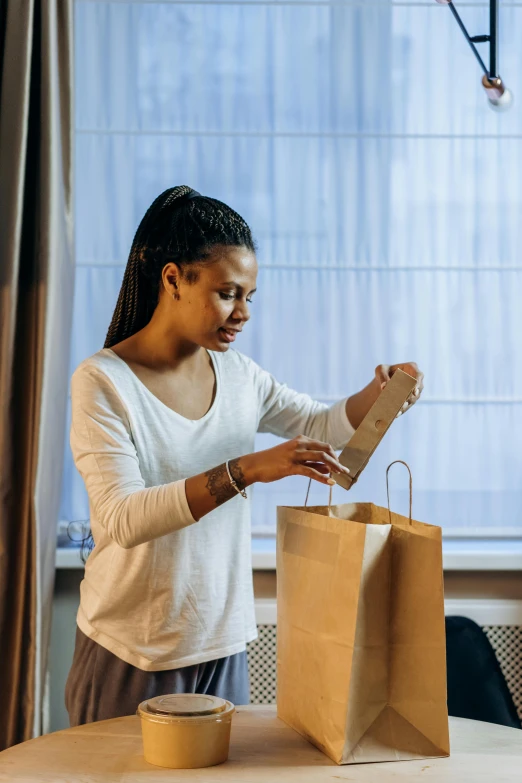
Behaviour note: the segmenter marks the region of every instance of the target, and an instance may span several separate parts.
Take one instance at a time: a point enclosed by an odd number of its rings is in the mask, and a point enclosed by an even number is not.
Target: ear
[[[162,269],[162,277],[163,285],[167,293],[177,299],[179,298],[179,290],[181,275],[179,267],[174,262],[170,262]]]

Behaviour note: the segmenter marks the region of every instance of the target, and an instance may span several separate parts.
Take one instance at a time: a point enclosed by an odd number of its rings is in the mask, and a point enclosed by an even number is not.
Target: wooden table
[[[140,722],[137,715],[95,723],[54,733],[26,742],[0,753],[0,781],[32,783],[145,783],[189,781],[240,781],[246,783],[276,782],[299,783],[346,780],[361,783],[381,783],[416,780],[426,783],[487,783],[522,782],[522,730],[453,718],[451,724],[452,756],[444,759],[342,766],[336,765],[277,718],[274,707],[239,707],[233,721],[230,758],[227,764],[200,770],[169,770],[150,765],[143,759]]]

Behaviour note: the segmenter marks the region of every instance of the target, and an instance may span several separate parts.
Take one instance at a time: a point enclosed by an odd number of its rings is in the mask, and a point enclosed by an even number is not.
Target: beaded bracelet
[[[229,469],[228,461],[227,459],[226,463],[226,467],[230,481],[231,484],[236,491],[236,492],[240,494],[246,499],[247,497],[246,491],[240,489],[234,479],[233,479]]]

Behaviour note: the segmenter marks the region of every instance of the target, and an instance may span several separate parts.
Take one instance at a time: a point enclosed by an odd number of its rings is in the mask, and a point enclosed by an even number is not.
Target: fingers
[[[320,441],[315,439],[308,438],[307,436],[301,435],[295,439],[298,448],[305,449],[318,449],[322,451],[327,451],[332,457],[336,458],[336,454],[334,449],[329,443]]]
[[[417,382],[417,384],[413,394],[415,398],[414,401],[420,396],[424,388],[424,373],[419,370],[416,364],[412,363],[412,365],[415,369],[415,375]]]
[[[296,465],[295,473],[299,475],[303,475],[316,480],[323,484],[332,485],[336,483],[334,479],[329,478],[313,468],[302,464]]]
[[[325,466],[337,473],[342,473],[349,474],[349,469],[342,465],[338,460],[336,456],[332,456],[329,452],[321,450],[303,449],[296,449],[295,454],[296,461],[303,463],[307,463],[311,461],[316,462],[324,463]]]
[[[403,414],[417,402],[422,392],[422,386],[417,386],[409,396],[407,401],[405,402],[396,416],[396,419]]]
[[[296,440],[296,452],[303,450],[307,452],[305,459],[314,459],[311,455],[313,451],[324,452],[331,456],[335,463],[340,466],[336,452],[332,446],[328,443],[308,438],[305,436],[299,436]]]
[[[310,467],[318,471],[323,474],[330,475],[331,472],[330,467],[322,463],[318,462],[308,462],[299,463],[305,466]]]
[[[413,405],[417,398],[413,396],[413,392],[408,399],[403,405],[397,414],[396,417],[397,418],[403,414]]]
[[[420,373],[417,364],[414,362],[405,363],[396,365],[392,365],[390,369],[390,376],[394,373],[396,369],[400,369],[412,377],[418,379]]]
[[[391,377],[397,369],[400,369],[416,379],[417,383],[415,388],[401,408],[395,417],[398,418],[417,402],[421,395],[424,388],[424,373],[419,370],[418,365],[414,362],[410,362],[398,365],[380,365],[376,370],[376,376],[379,377],[378,370],[384,367],[388,369],[388,375]],[[385,384],[381,384],[381,389],[383,388]]]
[[[339,462],[335,451],[331,445],[327,443],[302,436],[298,436],[295,440],[294,461],[301,466],[309,468],[314,471],[314,479],[319,475],[328,474],[332,472],[348,474],[350,473],[349,469],[344,466]],[[304,475],[311,475],[307,473]]]
[[[412,377],[416,379],[418,388],[419,386],[422,392],[423,385],[424,375],[419,369],[418,366],[415,362],[409,362],[405,363],[397,364],[391,366],[383,365],[388,368],[388,373],[391,378],[397,369],[400,369]]]
[[[382,390],[386,384],[390,379],[390,365],[386,365],[382,364],[377,366],[375,370],[375,375],[380,384]]]

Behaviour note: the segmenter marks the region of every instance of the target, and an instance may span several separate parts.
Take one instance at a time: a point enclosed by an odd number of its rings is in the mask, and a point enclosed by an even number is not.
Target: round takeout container
[[[196,694],[172,694],[157,697],[141,702],[138,707],[137,712],[141,719],[142,734],[145,760],[157,766],[178,769],[189,769],[213,766],[225,762],[228,758],[232,717],[235,710],[234,705],[229,701],[211,696]]]

